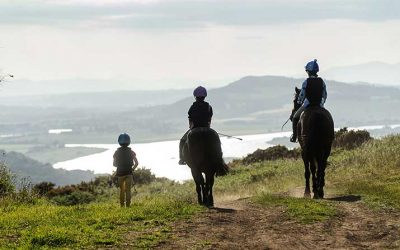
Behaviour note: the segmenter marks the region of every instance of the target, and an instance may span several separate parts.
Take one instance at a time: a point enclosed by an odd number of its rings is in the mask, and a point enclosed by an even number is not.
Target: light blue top
[[[307,100],[305,93],[306,95],[307,80],[305,80],[302,85],[301,91],[298,98],[298,104],[303,104],[304,107],[307,107],[309,104],[308,98]],[[326,85],[324,81],[323,82],[323,91],[322,98],[320,106],[323,107],[324,107],[324,104],[327,98],[327,94]],[[316,78],[316,76],[310,76],[310,78]]]

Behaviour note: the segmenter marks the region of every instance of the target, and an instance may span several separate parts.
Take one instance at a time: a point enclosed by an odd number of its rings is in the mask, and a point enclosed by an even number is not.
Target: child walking
[[[136,157],[136,153],[129,147],[131,140],[129,135],[125,133],[119,135],[118,142],[120,146],[115,152],[113,156],[114,162],[113,160],[113,165],[117,168],[116,175],[118,178],[118,182],[120,189],[120,203],[121,207],[129,207],[131,203],[131,189],[133,182],[133,172],[139,164]]]

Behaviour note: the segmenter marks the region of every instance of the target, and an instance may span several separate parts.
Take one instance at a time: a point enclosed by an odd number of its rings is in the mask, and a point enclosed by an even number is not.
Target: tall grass
[[[337,153],[330,161],[331,162],[326,179],[330,181],[330,186],[345,194],[358,194],[364,196],[366,202],[373,206],[400,210],[400,136],[391,136],[378,140],[370,141],[361,147],[351,151],[342,151]]]

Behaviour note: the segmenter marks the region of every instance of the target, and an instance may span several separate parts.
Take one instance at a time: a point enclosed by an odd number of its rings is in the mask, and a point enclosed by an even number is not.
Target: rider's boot
[[[294,118],[292,122],[292,127],[293,133],[290,138],[290,142],[294,142],[293,143],[297,142],[297,125],[299,120],[298,118]]]

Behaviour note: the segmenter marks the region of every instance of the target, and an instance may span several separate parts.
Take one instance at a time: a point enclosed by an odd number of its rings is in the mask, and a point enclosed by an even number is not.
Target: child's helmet
[[[207,96],[207,92],[206,88],[202,87],[203,86],[199,86],[194,90],[193,95],[196,97],[205,97]]]
[[[317,73],[319,70],[319,66],[317,62],[317,59],[314,59],[314,60],[307,63],[305,67],[305,71],[311,72],[313,73]]]
[[[120,134],[118,138],[118,143],[122,146],[128,146],[130,144],[131,140],[129,135],[125,133],[121,134]]]

